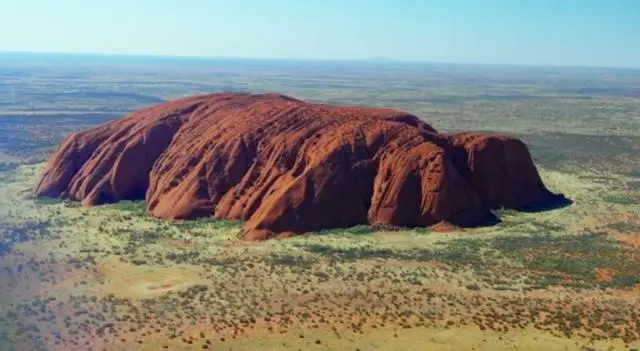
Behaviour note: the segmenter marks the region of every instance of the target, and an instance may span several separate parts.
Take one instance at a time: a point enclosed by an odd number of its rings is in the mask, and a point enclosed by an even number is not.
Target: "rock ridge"
[[[145,199],[149,215],[167,219],[192,219],[205,216],[245,220],[242,237],[250,241],[297,235],[315,230],[364,224],[415,227],[445,222],[458,226],[476,226],[499,221],[491,211],[498,208],[530,210],[552,206],[569,201],[562,195],[553,194],[543,184],[526,145],[511,136],[475,133],[441,134],[414,115],[390,109],[312,104],[279,94],[218,93],[176,100],[136,111],[123,118],[67,137],[50,158],[34,193],[38,197],[58,197],[81,201],[85,207],[126,200]]]

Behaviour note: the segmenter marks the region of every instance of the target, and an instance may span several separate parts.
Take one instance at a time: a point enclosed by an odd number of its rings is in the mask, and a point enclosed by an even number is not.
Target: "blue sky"
[[[377,57],[413,61],[634,67],[640,67],[640,0],[331,0],[29,0],[0,0],[0,51],[31,51],[271,58],[336,59],[363,59]]]

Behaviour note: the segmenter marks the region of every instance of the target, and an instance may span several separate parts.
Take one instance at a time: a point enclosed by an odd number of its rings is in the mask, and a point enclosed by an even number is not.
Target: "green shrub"
[[[325,229],[320,231],[319,233],[324,235],[331,234],[342,234],[363,235],[367,235],[373,233],[373,228],[369,225],[356,225],[356,226],[345,228],[339,228]]]

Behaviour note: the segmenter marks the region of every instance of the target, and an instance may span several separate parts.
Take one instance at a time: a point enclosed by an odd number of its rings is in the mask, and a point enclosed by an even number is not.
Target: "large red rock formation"
[[[277,94],[226,93],[185,98],[137,111],[122,119],[70,135],[51,157],[35,192],[37,196],[59,197],[81,200],[83,205],[90,206],[130,199],[146,198],[149,214],[168,219],[189,219],[205,216],[246,220],[243,236],[251,241],[293,235],[320,229],[368,223],[379,225],[427,226],[443,221],[462,226],[473,226],[497,220],[490,210],[501,207],[523,209],[544,205],[564,198],[548,191],[542,183],[525,144],[511,137],[475,134],[442,135],[413,115],[389,109],[336,106],[307,103]]]

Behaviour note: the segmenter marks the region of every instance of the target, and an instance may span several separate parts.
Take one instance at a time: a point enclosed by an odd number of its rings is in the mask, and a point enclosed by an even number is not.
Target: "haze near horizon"
[[[111,1],[91,1],[69,0],[61,4],[43,0],[4,1],[0,2],[0,45],[0,52],[15,51],[77,53],[103,53],[114,54],[296,59],[358,59],[381,58],[401,61],[627,67],[640,68],[640,1],[622,0],[613,2],[597,1],[518,1],[494,0],[476,1],[466,0],[444,1],[401,0],[395,1],[367,0],[301,2],[290,0],[261,1],[257,0],[221,1],[189,0],[178,3],[169,0]]]

